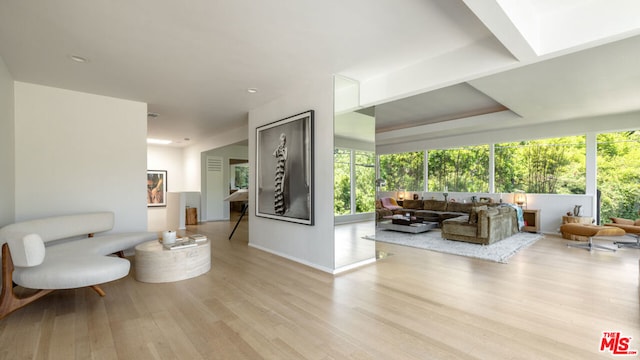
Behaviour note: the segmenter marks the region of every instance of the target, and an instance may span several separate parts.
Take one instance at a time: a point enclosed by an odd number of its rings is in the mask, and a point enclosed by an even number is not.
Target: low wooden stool
[[[616,251],[616,249],[592,243],[592,238],[596,236],[622,236],[626,234],[625,231],[619,228],[576,223],[569,223],[561,225],[560,230],[564,237],[565,234],[570,235],[582,236],[588,238],[587,243],[567,244],[568,247],[572,247],[583,248],[588,250],[597,249]]]

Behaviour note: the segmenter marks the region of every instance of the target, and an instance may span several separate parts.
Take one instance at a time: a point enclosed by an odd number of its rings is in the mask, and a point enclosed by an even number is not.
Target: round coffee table
[[[172,282],[192,278],[208,272],[211,267],[211,249],[209,240],[198,242],[196,246],[172,250],[165,249],[161,243],[156,240],[152,240],[141,244],[135,247],[135,276],[136,280],[149,283],[157,283]]]

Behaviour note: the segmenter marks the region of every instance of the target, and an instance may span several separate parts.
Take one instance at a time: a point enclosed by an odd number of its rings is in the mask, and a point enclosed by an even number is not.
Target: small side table
[[[562,216],[562,224],[573,223],[588,224],[592,224],[593,220],[593,218],[592,217],[584,216]]]
[[[540,232],[540,209],[523,209],[523,218],[526,224],[522,229],[522,231],[536,233]]]
[[[150,283],[157,283],[172,282],[192,278],[208,272],[211,267],[211,249],[209,240],[197,243],[197,246],[171,250],[165,249],[161,243],[156,240],[152,240],[141,244],[135,247],[135,277],[138,281]]]

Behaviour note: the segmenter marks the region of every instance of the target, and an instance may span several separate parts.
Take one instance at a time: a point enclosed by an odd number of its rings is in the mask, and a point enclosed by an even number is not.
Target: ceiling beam
[[[523,16],[517,21],[509,16],[497,1],[479,0],[462,0],[469,8],[507,49],[515,58],[522,62],[530,62],[539,55],[535,52],[538,31],[536,17],[533,11],[528,12],[528,17]],[[526,2],[520,2],[520,6],[528,4]],[[521,29],[526,30],[524,35]]]

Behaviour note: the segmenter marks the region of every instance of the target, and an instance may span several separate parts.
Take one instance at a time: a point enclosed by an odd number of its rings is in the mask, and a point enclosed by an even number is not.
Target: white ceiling
[[[225,1],[195,0],[189,2],[125,1],[20,1],[0,0],[0,55],[15,80],[145,102],[160,117],[149,119],[149,137],[173,139],[180,146],[191,144],[225,129],[246,125],[248,111],[277,98],[312,80],[337,73],[362,82],[363,89],[386,82],[395,84],[394,94],[373,96],[368,102],[377,106],[378,131],[385,131],[508,109],[520,116],[547,121],[606,112],[638,110],[638,38],[640,26],[640,2],[633,0],[402,0],[376,0],[324,1],[302,0],[256,1],[245,0]],[[422,63],[437,64],[430,69],[435,75],[405,89],[396,84],[423,79],[410,71]],[[429,90],[424,99],[414,97],[393,104],[390,100],[419,94],[424,89]],[[89,62],[80,64],[70,60],[71,54],[89,58]],[[471,66],[461,67],[458,62],[476,60]],[[258,94],[248,94],[247,88],[259,88]]]

